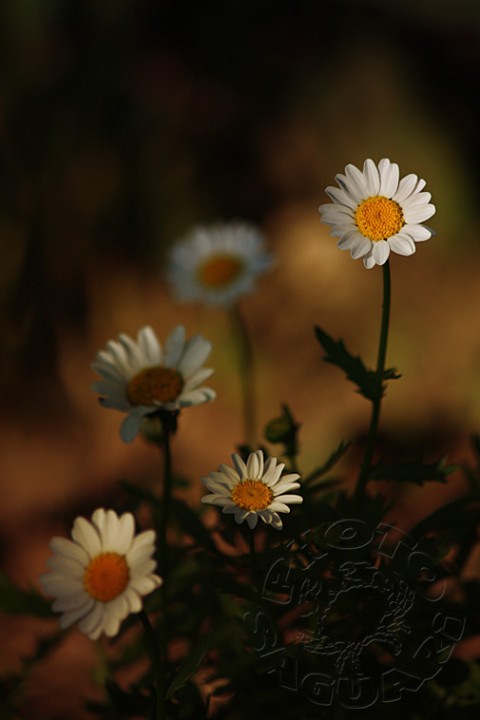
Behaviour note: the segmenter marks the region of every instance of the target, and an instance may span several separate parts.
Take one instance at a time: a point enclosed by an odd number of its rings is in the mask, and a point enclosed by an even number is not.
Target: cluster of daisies
[[[80,630],[93,640],[103,633],[111,637],[117,634],[121,623],[128,615],[142,611],[142,598],[163,584],[156,572],[154,530],[136,532],[134,516],[129,512],[119,516],[112,510],[97,509],[89,521],[82,517],[75,519],[70,539],[55,537],[50,544],[53,555],[48,561],[49,571],[40,578],[44,593],[54,598],[53,609],[61,613],[60,626],[65,629],[77,621]],[[211,343],[198,334],[187,341],[184,326],[175,327],[162,345],[151,327],[140,328],[135,340],[124,334],[108,342],[105,349],[98,352],[92,367],[100,377],[92,386],[104,407],[117,410],[125,415],[119,431],[122,440],[129,444],[138,435],[146,418],[165,413],[177,413],[184,408],[213,401],[215,391],[204,384],[214,370],[203,366],[211,351]],[[344,174],[335,176],[339,187],[328,187],[325,191],[333,202],[319,207],[323,221],[332,226],[332,235],[339,238],[338,248],[349,250],[353,259],[362,258],[366,268],[384,264],[392,251],[402,255],[415,253],[415,243],[430,238],[434,232],[422,224],[436,212],[423,180],[412,174],[400,179],[398,165],[384,158],[376,165],[368,158],[362,170],[347,164]],[[259,276],[272,266],[272,258],[265,250],[264,239],[255,227],[240,222],[206,228],[200,227],[173,248],[168,276],[178,299],[201,301],[210,305],[230,307],[253,288]],[[250,454],[246,462],[237,454],[232,455],[233,467],[223,465],[204,479],[208,492],[201,501],[221,507],[224,514],[233,514],[237,523],[245,522],[253,531],[259,520],[278,530],[282,529],[281,513],[289,513],[291,504],[302,503],[302,496],[291,492],[300,488],[298,473],[284,474],[285,465],[272,457],[265,460],[262,450]]]

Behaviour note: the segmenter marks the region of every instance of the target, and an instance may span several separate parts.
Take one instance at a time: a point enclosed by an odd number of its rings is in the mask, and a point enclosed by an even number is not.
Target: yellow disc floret
[[[198,267],[198,278],[203,285],[210,288],[221,288],[231,283],[238,278],[244,268],[244,263],[240,258],[226,254],[217,254],[209,258]]]
[[[265,483],[260,480],[252,480],[248,479],[240,482],[235,486],[232,492],[232,500],[239,508],[251,511],[257,511],[265,509],[269,506],[272,501],[274,496],[272,490]]]
[[[113,600],[123,592],[127,586],[129,581],[129,568],[124,556],[118,554],[113,552],[106,552],[98,555],[91,560],[84,573],[83,580],[84,587],[88,593],[94,600],[102,602],[109,602]]]
[[[372,196],[361,202],[355,212],[355,222],[360,232],[366,237],[375,242],[388,239],[398,233],[405,223],[402,210],[399,204],[393,200],[382,196]]]
[[[161,403],[166,403],[174,401],[179,395],[183,389],[184,383],[182,376],[175,370],[169,368],[157,367],[150,367],[142,370],[136,375],[129,380],[127,387],[127,394],[130,404],[134,406],[150,406]]]

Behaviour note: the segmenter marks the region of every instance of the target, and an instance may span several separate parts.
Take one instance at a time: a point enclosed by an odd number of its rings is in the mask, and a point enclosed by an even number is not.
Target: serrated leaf
[[[331,470],[340,459],[346,452],[351,444],[341,441],[339,445],[325,462],[324,464],[314,470],[306,477],[304,481],[306,485],[312,485],[314,480],[316,480],[324,475]]]
[[[186,684],[191,677],[196,673],[203,659],[208,651],[210,644],[210,637],[207,637],[200,642],[192,651],[174,678],[167,690],[166,695],[167,699],[171,697]]]
[[[325,361],[334,364],[344,371],[348,379],[358,386],[358,392],[368,399],[375,400],[381,391],[376,373],[366,368],[360,356],[353,356],[346,348],[343,340],[335,340],[318,326],[315,326],[315,332],[317,339],[323,348],[326,354],[324,357]]]
[[[367,369],[362,359],[358,355],[354,356],[348,351],[342,339],[335,340],[317,325],[315,331],[317,339],[322,346],[326,353],[324,360],[337,366],[344,371],[348,379],[352,382],[357,385],[358,392],[368,399],[373,401],[383,394],[385,386],[382,381],[401,378],[395,369],[391,368],[384,370],[380,380],[377,372],[372,370]]]
[[[8,614],[27,615],[39,617],[54,617],[56,614],[51,610],[50,602],[34,589],[24,590],[17,587],[2,573],[0,573],[0,611]]]
[[[422,520],[408,532],[417,538],[427,533],[433,531],[440,529],[443,531],[447,528],[457,527],[460,532],[461,529],[467,532],[471,525],[465,521],[473,517],[480,520],[480,493],[476,492],[454,500],[439,508]],[[459,531],[459,538],[461,534]]]
[[[447,483],[447,476],[454,472],[458,467],[457,465],[446,465],[446,459],[443,458],[435,462],[429,463],[423,463],[421,459],[416,459],[406,463],[378,464],[372,468],[371,475],[371,479],[404,482],[410,482],[421,486],[426,482],[436,482]]]

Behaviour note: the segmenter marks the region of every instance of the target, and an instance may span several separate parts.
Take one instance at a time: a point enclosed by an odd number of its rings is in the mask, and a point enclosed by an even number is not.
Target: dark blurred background
[[[146,0],[3,0],[0,6],[0,248],[0,468],[1,472],[0,551],[3,569],[22,586],[33,583],[44,568],[50,535],[67,533],[73,516],[114,500],[119,477],[139,481],[161,470],[156,452],[140,440],[128,448],[118,438],[119,414],[100,409],[88,387],[94,378],[88,363],[108,339],[150,323],[162,339],[178,321],[212,340],[216,403],[184,413],[174,449],[178,469],[191,475],[201,493],[200,477],[224,462],[242,439],[239,383],[229,323],[223,311],[175,305],[162,275],[169,246],[195,224],[242,219],[260,224],[277,264],[241,306],[256,350],[259,429],[287,402],[302,425],[302,467],[306,470],[325,459],[340,440],[365,434],[369,408],[336,369],[323,363],[311,329],[316,322],[374,363],[381,303],[381,271],[367,271],[340,251],[317,215],[324,189],[347,164],[386,157],[426,179],[438,212],[430,222],[438,234],[411,258],[392,257],[393,297],[389,360],[404,376],[389,389],[382,420],[384,451],[411,457],[423,447],[433,458],[446,453],[458,463],[470,457],[468,436],[480,429],[480,330],[479,141],[480,12],[477,0],[368,0],[173,2]],[[23,717],[81,718],[79,676],[97,693],[90,679],[91,645],[76,632],[63,650],[61,678],[49,665],[34,676]],[[14,669],[45,626],[19,618],[9,622],[1,668]],[[399,515],[414,519],[447,496],[466,490],[461,475],[440,495],[437,488],[399,493]]]

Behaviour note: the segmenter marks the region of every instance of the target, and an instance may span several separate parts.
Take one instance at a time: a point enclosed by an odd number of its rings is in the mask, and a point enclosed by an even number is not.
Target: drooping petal
[[[372,252],[374,260],[377,264],[382,265],[386,262],[390,254],[390,247],[387,241],[384,240],[373,243]]]

